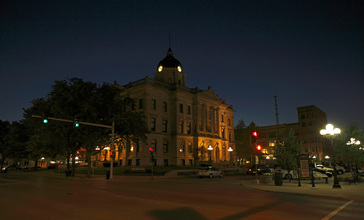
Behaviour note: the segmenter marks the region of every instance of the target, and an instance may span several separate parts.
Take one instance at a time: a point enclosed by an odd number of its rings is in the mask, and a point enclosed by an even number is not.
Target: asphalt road
[[[175,220],[182,219],[194,220],[217,219],[225,220],[244,219],[322,219],[326,218],[337,219],[362,219],[364,215],[364,201],[357,201],[339,200],[326,197],[306,196],[282,193],[273,193],[250,189],[240,185],[240,181],[245,177],[239,176],[227,176],[223,178],[203,179],[192,177],[181,177],[169,178],[156,176],[152,181],[150,177],[139,177],[117,176],[108,181],[103,177],[96,177],[89,179],[82,177],[73,178],[55,174],[42,172],[35,173],[0,174],[0,219],[4,220],[11,219],[135,219],[171,219]]]

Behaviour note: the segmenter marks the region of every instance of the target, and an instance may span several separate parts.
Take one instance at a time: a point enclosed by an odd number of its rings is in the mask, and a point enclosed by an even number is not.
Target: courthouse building
[[[192,166],[199,165],[203,163],[216,164],[233,163],[235,149],[234,132],[234,111],[231,105],[225,103],[210,87],[206,90],[202,90],[198,88],[188,88],[186,85],[186,75],[183,70],[182,65],[173,55],[172,49],[169,49],[165,58],[161,60],[158,64],[155,72],[153,78],[146,77],[142,79],[132,82],[120,87],[122,91],[121,97],[128,97],[134,100],[135,106],[134,111],[139,111],[144,113],[149,131],[146,143],[133,143],[128,149],[123,146],[123,150],[116,153],[116,160],[123,166],[145,166],[151,164],[149,147],[153,149],[154,158],[153,163],[157,166]],[[102,156],[97,158],[101,160]]]

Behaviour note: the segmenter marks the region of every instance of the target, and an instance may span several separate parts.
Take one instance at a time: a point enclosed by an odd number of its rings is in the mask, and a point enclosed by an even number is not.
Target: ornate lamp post
[[[209,158],[211,164],[212,160],[211,152],[213,149],[211,145],[208,146],[210,147],[206,148],[209,150]]]
[[[233,160],[232,159],[232,154],[233,150],[230,146],[228,149],[228,151],[230,155],[229,154],[230,160],[230,164]]]
[[[335,127],[331,124],[327,124],[325,129],[320,130],[320,134],[327,137],[331,140],[332,149],[333,151],[332,156],[332,160],[334,164],[333,163],[334,171],[334,181],[333,188],[341,188],[341,186],[337,177],[337,172],[334,153],[334,136],[341,133],[341,130],[338,128],[333,128]]]
[[[346,145],[351,146],[356,146],[356,147],[360,145],[361,143],[360,141],[355,139],[356,138],[350,138],[350,141],[347,142]],[[356,173],[358,168],[357,165],[357,163],[355,169],[356,169]],[[364,150],[363,148],[360,147],[358,148]]]

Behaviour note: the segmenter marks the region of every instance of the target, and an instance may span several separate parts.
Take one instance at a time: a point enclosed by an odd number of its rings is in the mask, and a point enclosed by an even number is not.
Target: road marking
[[[338,208],[334,211],[332,212],[328,215],[321,219],[324,220],[328,220],[338,213],[339,212],[349,205],[353,202],[354,202],[354,200],[350,200],[352,201],[349,201]]]

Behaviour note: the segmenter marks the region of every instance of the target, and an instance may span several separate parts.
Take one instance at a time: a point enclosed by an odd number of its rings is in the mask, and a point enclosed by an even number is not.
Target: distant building
[[[276,140],[279,133],[293,129],[297,137],[302,143],[302,153],[314,156],[316,161],[324,161],[326,156],[331,156],[332,152],[331,147],[322,135],[320,135],[320,130],[326,127],[327,122],[327,118],[326,113],[317,107],[313,105],[309,106],[299,107],[297,109],[298,118],[298,122],[295,123],[266,126],[257,127],[257,131],[260,133],[258,142],[263,148],[262,152],[264,156],[268,156],[271,160],[273,157],[276,144]]]
[[[206,90],[202,90],[198,88],[190,88],[186,87],[186,75],[183,71],[181,63],[174,57],[171,49],[169,49],[166,57],[159,62],[155,73],[153,79],[147,77],[130,83],[120,87],[122,91],[122,96],[132,98],[135,104],[132,110],[143,112],[146,117],[147,124],[150,132],[147,136],[147,143],[133,143],[127,150],[124,145],[122,153],[116,153],[116,159],[122,166],[145,166],[151,164],[149,146],[153,149],[154,159],[153,163],[157,166],[191,166],[198,165],[202,163],[211,163],[215,164],[232,163],[235,149],[234,134],[234,111],[231,105],[226,104],[224,100],[218,97],[218,95],[212,91],[210,87]],[[109,159],[109,152],[101,152],[98,160]]]

